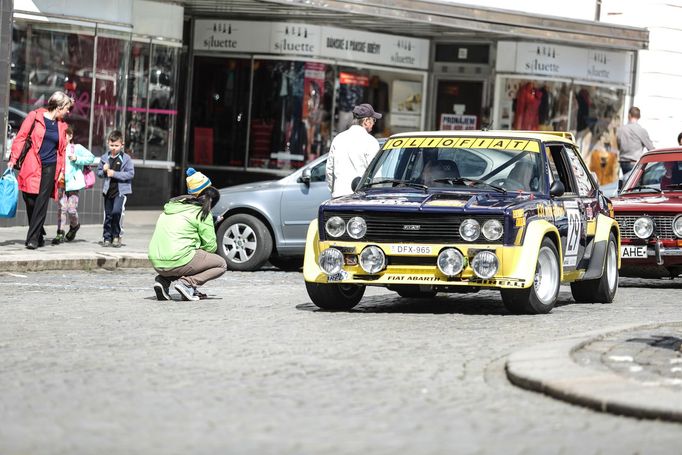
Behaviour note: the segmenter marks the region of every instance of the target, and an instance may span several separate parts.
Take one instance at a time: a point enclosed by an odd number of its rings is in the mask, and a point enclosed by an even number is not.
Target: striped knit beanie
[[[197,171],[193,168],[188,168],[186,172],[187,178],[186,176],[187,190],[189,194],[199,195],[202,191],[211,186],[211,180],[206,176],[202,173]]]

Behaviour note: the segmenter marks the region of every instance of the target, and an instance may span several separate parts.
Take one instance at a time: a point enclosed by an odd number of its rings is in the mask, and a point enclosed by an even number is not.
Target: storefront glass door
[[[483,82],[479,81],[449,80],[440,79],[437,83],[435,128],[439,130],[479,129],[482,125],[482,120]]]

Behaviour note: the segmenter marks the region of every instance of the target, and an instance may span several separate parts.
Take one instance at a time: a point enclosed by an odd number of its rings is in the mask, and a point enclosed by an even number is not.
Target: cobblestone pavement
[[[307,297],[301,274],[269,270],[252,273],[228,273],[203,289],[213,298],[198,302],[156,302],[151,286],[154,274],[149,269],[79,272],[0,273],[3,315],[0,327],[0,454],[81,453],[393,454],[505,453],[588,454],[680,453],[682,428],[679,424],[640,420],[596,412],[511,386],[505,377],[504,362],[509,354],[527,346],[615,326],[682,320],[682,281],[624,280],[612,305],[572,304],[569,288],[562,288],[561,305],[546,316],[511,316],[503,309],[498,293],[487,291],[472,295],[444,295],[427,302],[403,298],[383,289],[370,289],[355,312],[319,312]]]

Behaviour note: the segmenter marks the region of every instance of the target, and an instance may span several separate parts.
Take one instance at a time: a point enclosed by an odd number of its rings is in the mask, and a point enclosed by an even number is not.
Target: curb
[[[659,327],[668,323],[658,323],[653,325],[634,325],[613,329],[608,332],[585,334],[561,341],[551,342],[512,353],[506,363],[505,368],[508,379],[516,386],[550,396],[566,402],[590,408],[602,412],[647,419],[657,419],[682,423],[682,393],[658,386],[648,386],[610,372],[593,370],[579,365],[572,360],[575,351],[588,344],[620,332]]]
[[[43,256],[38,259],[28,254],[17,255],[7,258],[0,258],[0,270],[11,272],[34,272],[52,270],[88,270],[102,268],[100,269],[113,270],[119,268],[149,268],[151,265],[146,254],[142,253],[109,254],[95,253],[79,253],[71,255],[65,254],[56,255],[52,258]]]

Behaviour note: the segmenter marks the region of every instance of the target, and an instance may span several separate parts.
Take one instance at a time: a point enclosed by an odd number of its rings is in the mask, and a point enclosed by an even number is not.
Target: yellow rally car
[[[612,302],[618,287],[620,234],[611,203],[601,192],[581,158],[570,133],[510,132],[441,132],[400,133],[389,138],[361,178],[355,179],[355,194],[330,200],[320,205],[318,218],[311,223],[307,235],[304,264],[304,277],[309,297],[320,308],[337,310],[350,309],[360,302],[366,286],[384,286],[404,297],[433,297],[439,292],[475,292],[482,288],[499,289],[505,306],[513,313],[549,313],[557,301],[560,283],[570,283],[573,296],[579,302]]]

